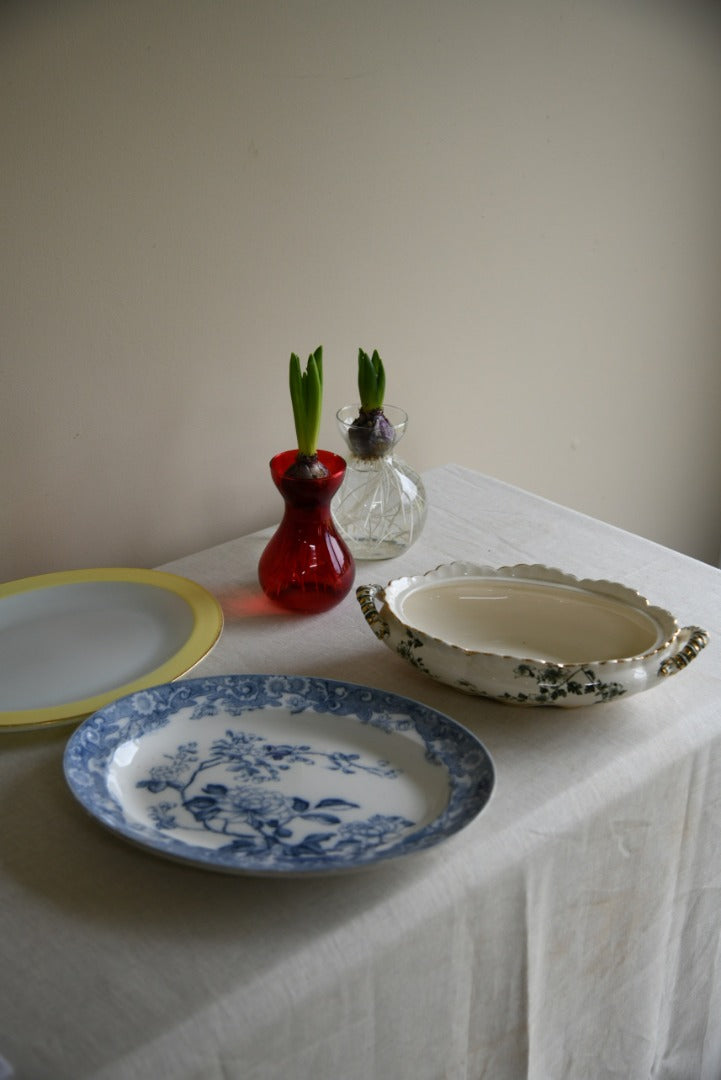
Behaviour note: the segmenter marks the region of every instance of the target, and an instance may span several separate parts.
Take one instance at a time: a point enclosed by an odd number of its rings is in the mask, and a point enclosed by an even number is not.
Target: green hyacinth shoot
[[[298,453],[295,464],[288,470],[289,474],[298,477],[315,477],[327,475],[327,470],[318,458],[317,449],[321,422],[323,379],[322,346],[319,346],[308,358],[306,370],[302,371],[299,356],[293,352],[290,357],[289,374],[290,393],[297,439]]]
[[[348,437],[351,448],[356,455],[365,459],[379,458],[388,453],[393,447],[395,440],[395,431],[383,412],[386,383],[386,377],[383,363],[377,349],[369,356],[363,349],[359,349],[358,358],[358,386],[360,398],[360,412],[348,430]]]
[[[384,401],[386,380],[384,366],[378,351],[374,350],[371,357],[363,349],[359,349],[358,360],[358,385],[361,409],[364,413],[370,413],[382,409]]]
[[[322,367],[322,345],[308,358],[306,370],[302,372],[300,358],[295,353],[291,353],[289,375],[290,391],[299,453],[307,458],[316,455],[321,421],[323,376]]]

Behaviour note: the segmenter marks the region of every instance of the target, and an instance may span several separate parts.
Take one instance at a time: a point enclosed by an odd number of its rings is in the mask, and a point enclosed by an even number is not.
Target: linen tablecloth
[[[429,680],[381,645],[369,630],[352,593],[332,612],[310,618],[274,612],[259,591],[255,569],[269,531],[238,539],[163,567],[208,586],[222,601],[226,625],[218,646],[191,674],[242,672],[302,673],[365,683],[423,701],[457,719],[481,738],[496,764],[496,787],[488,807],[466,830],[429,852],[364,873],[304,880],[230,877],[167,862],[111,836],[77,807],[62,778],[62,754],[68,730],[2,736],[0,747],[0,920],[0,1052],[22,1080],[231,1080],[441,1080],[611,1080],[718,1080],[721,1075],[721,592],[721,571],[462,467],[448,465],[425,474],[430,509],[425,531],[415,546],[393,562],[358,564],[356,583],[380,583],[460,558],[494,565],[539,561],[577,575],[619,580],[711,634],[711,644],[691,666],[649,693],[583,709],[523,709],[472,698]]]

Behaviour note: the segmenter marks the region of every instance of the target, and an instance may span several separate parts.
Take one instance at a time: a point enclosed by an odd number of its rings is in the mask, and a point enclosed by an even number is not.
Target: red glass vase
[[[319,450],[318,457],[328,470],[328,475],[320,478],[295,478],[284,475],[297,456],[296,449],[277,454],[270,462],[271,476],[285,502],[284,516],[277,530],[267,545],[259,561],[258,572],[261,587],[268,597],[286,609],[306,613],[320,613],[338,604],[347,594],[353,585],[355,568],[349,549],[335,528],[330,511],[331,500],[343,481],[346,465],[343,458],[331,452]]]

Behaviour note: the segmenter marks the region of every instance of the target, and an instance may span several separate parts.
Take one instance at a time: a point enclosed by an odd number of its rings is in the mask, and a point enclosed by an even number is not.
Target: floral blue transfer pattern
[[[214,742],[209,757],[201,759],[196,742],[181,745],[168,761],[150,768],[150,777],[137,784],[153,793],[177,792],[177,801],[164,800],[150,806],[150,815],[159,829],[172,830],[178,825],[175,811],[182,806],[196,820],[198,829],[229,837],[229,851],[251,852],[258,857],[283,855],[302,860],[305,856],[356,855],[395,838],[415,823],[402,816],[375,814],[367,820],[342,823],[342,812],[359,809],[359,804],[337,796],[324,797],[313,803],[300,796],[262,788],[262,784],[278,780],[294,764],[318,766],[350,776],[362,772],[393,779],[399,772],[387,763],[363,764],[358,754],[312,750],[311,745],[278,745],[267,742],[260,734],[228,730],[225,737]],[[204,771],[220,769],[240,782],[231,784],[214,782],[203,785],[198,794],[189,794]],[[307,834],[301,827],[309,822],[321,827]],[[300,837],[293,827],[301,826]]]
[[[417,702],[366,687],[330,680],[293,676],[233,675],[187,680],[139,692],[102,709],[82,724],[69,741],[65,757],[65,775],[76,798],[99,820],[115,832],[167,856],[235,873],[301,873],[353,868],[431,847],[468,824],[486,804],[493,786],[493,766],[481,742],[452,720]],[[131,809],[113,779],[117,759],[133,759],[138,748],[143,749],[132,784],[144,813]],[[404,810],[403,784],[432,789],[432,799],[444,804],[421,820]],[[280,715],[294,738],[273,739],[273,718]],[[405,776],[409,740],[419,761]],[[305,717],[296,726],[292,717]]]

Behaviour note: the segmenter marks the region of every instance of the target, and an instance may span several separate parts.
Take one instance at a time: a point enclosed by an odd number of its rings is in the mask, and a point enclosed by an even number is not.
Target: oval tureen
[[[708,642],[708,633],[696,626],[681,628],[669,612],[652,605],[636,591],[614,582],[579,578],[542,565],[519,565],[496,568],[455,561],[421,575],[395,579],[387,585],[362,585],[355,591],[362,611],[375,636],[421,672],[465,692],[516,705],[574,707],[606,702],[651,688],[688,665]]]

